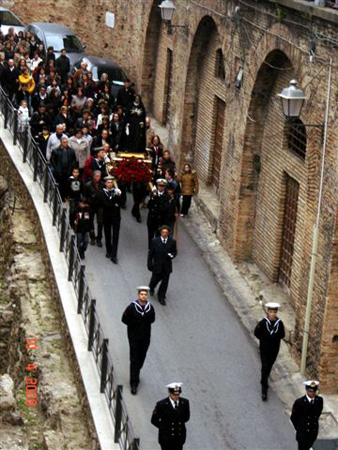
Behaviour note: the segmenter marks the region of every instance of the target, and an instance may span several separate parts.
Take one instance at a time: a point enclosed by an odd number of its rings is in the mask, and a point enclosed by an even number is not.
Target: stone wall
[[[4,208],[0,213],[0,250],[4,250],[0,272],[6,281],[0,286],[0,316],[1,344],[0,351],[1,373],[9,374],[13,382],[13,386],[7,394],[14,397],[10,407],[0,411],[0,421],[4,431],[0,438],[0,444],[5,448],[11,448],[21,440],[22,448],[30,448],[34,445],[53,450],[66,447],[72,449],[97,450],[99,446],[75,353],[64,316],[49,257],[31,197],[25,188],[4,147],[1,142],[0,147],[0,175],[7,180],[9,194]],[[36,363],[38,368],[34,375],[38,380],[38,407],[26,406],[25,389],[25,380],[28,363]],[[37,338],[39,348],[33,352],[28,351],[25,344],[27,338]],[[0,379],[0,390],[9,383],[7,379]],[[28,425],[21,430],[11,427],[23,425],[23,420]]]
[[[207,183],[211,183],[214,139],[214,101],[216,95],[225,101],[226,106],[220,184],[218,192],[220,208],[217,235],[233,260],[239,262],[252,259],[275,282],[279,282],[281,246],[285,199],[285,181],[288,174],[300,184],[290,287],[286,288],[296,312],[295,357],[299,358],[302,339],[311,253],[313,227],[317,210],[322,148],[319,128],[308,128],[306,159],[302,161],[287,149],[285,123],[275,96],[292,78],[296,78],[308,97],[300,119],[307,124],[323,124],[327,96],[328,62],[332,56],[334,63],[331,86],[322,212],[311,324],[308,375],[320,377],[325,391],[337,391],[337,381],[333,374],[338,372],[337,362],[338,350],[335,338],[338,331],[327,318],[327,305],[334,313],[334,324],[338,323],[337,305],[338,289],[334,276],[337,264],[333,247],[338,199],[336,194],[338,137],[336,130],[338,79],[336,67],[338,31],[337,13],[285,0],[280,2],[247,0],[243,3],[232,0],[226,2],[219,0],[177,0],[173,24],[186,25],[186,29],[176,27],[170,35],[159,19],[158,1],[139,0],[132,3],[123,1],[60,1],[55,9],[53,1],[46,1],[36,9],[36,0],[15,0],[15,11],[27,22],[38,20],[58,21],[71,27],[87,45],[89,52],[110,57],[118,61],[135,81],[145,97],[145,103],[160,123],[164,120],[164,104],[167,73],[167,49],[173,50],[173,80],[172,107],[169,123],[169,147],[180,164],[186,161],[193,162],[201,179]],[[222,83],[214,77],[217,48],[223,51],[226,76]],[[116,13],[116,27],[112,30],[104,25],[105,10]],[[233,82],[240,66],[244,68],[243,85],[238,89]],[[313,62],[309,61],[309,47],[315,35],[316,56]],[[239,4],[240,12],[234,13]]]

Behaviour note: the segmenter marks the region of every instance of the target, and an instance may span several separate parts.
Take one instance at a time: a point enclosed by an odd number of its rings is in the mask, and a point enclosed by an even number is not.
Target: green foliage
[[[276,6],[276,17],[278,22],[282,23],[283,21],[286,17],[286,12],[278,6]]]

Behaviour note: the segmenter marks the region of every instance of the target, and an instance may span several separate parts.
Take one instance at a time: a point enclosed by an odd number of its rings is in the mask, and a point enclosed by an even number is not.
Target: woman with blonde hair
[[[31,101],[32,95],[35,89],[36,84],[33,78],[30,74],[28,67],[23,67],[22,72],[19,76],[18,79],[19,83],[18,94],[20,100],[26,100],[29,111],[31,111]]]

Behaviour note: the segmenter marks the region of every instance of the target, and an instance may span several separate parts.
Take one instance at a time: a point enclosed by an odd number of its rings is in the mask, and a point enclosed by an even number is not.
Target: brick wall
[[[289,294],[297,316],[293,347],[295,358],[299,359],[303,330],[313,231],[317,208],[321,158],[320,129],[308,128],[307,158],[303,162],[287,149],[284,121],[274,96],[295,76],[308,97],[301,119],[306,123],[323,123],[327,88],[328,58],[338,59],[337,46],[330,45],[318,35],[315,62],[309,63],[308,51],[313,34],[310,28],[338,40],[338,23],[324,21],[315,15],[284,8],[282,14],[276,12],[276,3],[246,0],[255,9],[243,8],[239,18],[233,16],[236,1],[206,0],[192,1],[176,0],[175,24],[187,25],[187,30],[179,28],[169,35],[159,19],[158,0],[127,2],[119,0],[58,2],[57,7],[49,0],[36,8],[36,0],[15,0],[15,9],[26,22],[37,20],[55,20],[71,27],[86,43],[90,52],[115,59],[137,83],[145,103],[159,121],[163,121],[167,49],[173,50],[173,85],[171,114],[169,124],[169,147],[180,164],[186,160],[195,164],[201,181],[210,182],[215,125],[214,120],[215,95],[225,101],[226,105],[219,197],[220,209],[218,236],[234,262],[253,259],[273,281],[278,281],[285,195],[286,173],[299,183],[299,196],[292,271]],[[334,324],[338,323],[337,249],[336,245],[337,185],[337,155],[338,138],[335,128],[337,109],[338,76],[336,66],[333,71],[323,198],[310,334],[308,374],[320,377],[327,391],[337,391],[337,345]],[[214,77],[215,53],[220,45],[223,51],[226,75],[224,83]],[[116,27],[112,30],[104,25],[105,10],[116,13]],[[234,85],[234,79],[240,64],[244,67],[243,86],[238,90]]]

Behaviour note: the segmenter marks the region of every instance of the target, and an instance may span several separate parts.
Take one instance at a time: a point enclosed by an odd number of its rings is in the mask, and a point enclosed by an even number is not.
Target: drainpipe
[[[328,120],[331,85],[332,58],[330,58],[326,106],[325,117],[323,128],[324,133],[322,149],[322,160],[318,201],[316,221],[314,226],[311,259],[307,297],[305,320],[304,327],[300,371],[303,376],[305,373],[308,348],[308,344],[309,332],[311,317],[313,293],[313,289],[315,274],[317,252],[319,232],[319,225],[323,192],[324,171],[326,151],[327,137]]]

